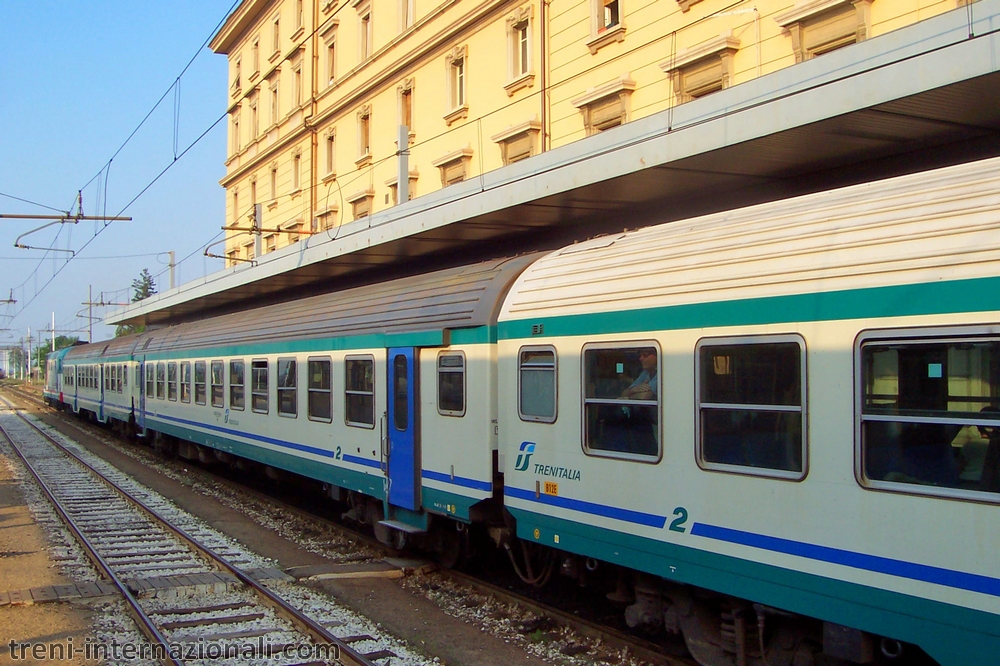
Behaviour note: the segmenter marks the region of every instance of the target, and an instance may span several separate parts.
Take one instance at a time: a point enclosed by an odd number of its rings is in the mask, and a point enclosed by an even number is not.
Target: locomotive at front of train
[[[525,542],[522,577],[540,585],[555,571],[596,578],[602,568],[614,567],[622,584],[610,596],[622,603],[628,624],[644,631],[675,636],[702,666],[844,663],[927,663],[927,654],[942,665],[995,663],[1000,652],[1000,435],[1000,177],[1000,161],[993,160],[802,197],[591,240],[552,253],[531,265],[512,286],[498,322],[500,446],[511,532],[497,538]]]
[[[502,500],[498,491],[495,353],[496,315],[511,282],[534,258],[520,257],[437,271],[181,324],[147,333],[134,350],[143,377],[139,423],[155,446],[185,457],[245,466],[253,461],[274,478],[289,472],[322,482],[326,494],[349,505],[348,517],[372,526],[378,539],[397,549],[412,544],[438,553],[446,564],[459,560],[466,546],[466,525],[502,520]]]

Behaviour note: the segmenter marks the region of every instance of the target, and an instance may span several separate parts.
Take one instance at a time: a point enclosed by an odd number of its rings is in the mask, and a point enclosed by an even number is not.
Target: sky
[[[54,210],[77,212],[77,192],[82,191],[84,215],[131,216],[131,221],[56,224],[22,237],[20,243],[39,249],[15,249],[17,238],[52,221],[0,218],[0,348],[18,345],[30,326],[32,338],[40,328],[47,340],[54,312],[56,333],[88,339],[88,293],[97,302],[121,303],[132,299],[131,283],[146,268],[154,275],[159,292],[169,288],[168,251],[175,251],[177,285],[222,269],[222,261],[202,256],[206,246],[223,235],[225,192],[218,182],[225,174],[227,56],[212,53],[206,45],[237,0],[206,0],[63,2],[44,0],[0,0],[0,214],[62,215]],[[114,328],[94,321],[94,340],[113,338]],[[100,317],[117,308],[93,307],[93,316]]]

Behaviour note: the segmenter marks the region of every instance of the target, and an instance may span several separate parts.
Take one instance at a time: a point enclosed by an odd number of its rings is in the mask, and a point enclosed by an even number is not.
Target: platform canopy
[[[562,245],[587,237],[1000,154],[1000,0],[979,0],[966,11],[952,11],[661,112],[448,187],[267,254],[255,265],[239,264],[112,313],[106,323],[169,324],[428,269]]]

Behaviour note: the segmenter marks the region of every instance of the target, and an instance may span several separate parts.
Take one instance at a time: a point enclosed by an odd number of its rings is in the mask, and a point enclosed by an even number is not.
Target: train
[[[529,584],[600,569],[617,573],[609,597],[621,603],[629,626],[679,641],[701,666],[926,663],[954,666],[1000,664],[1000,159],[989,159],[593,238],[558,249],[439,269],[169,326],[114,340],[73,347],[50,355],[45,400],[190,458],[248,465],[312,479],[389,546],[419,545],[450,565],[461,559],[472,531],[487,535]]]

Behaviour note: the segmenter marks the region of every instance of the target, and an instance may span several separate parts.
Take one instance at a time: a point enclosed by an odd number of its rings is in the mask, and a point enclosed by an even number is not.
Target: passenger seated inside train
[[[658,415],[659,411],[658,360],[656,349],[651,347],[615,348],[586,349],[584,353],[585,363],[585,375],[586,444],[588,450],[615,452],[657,457],[659,450]]]

